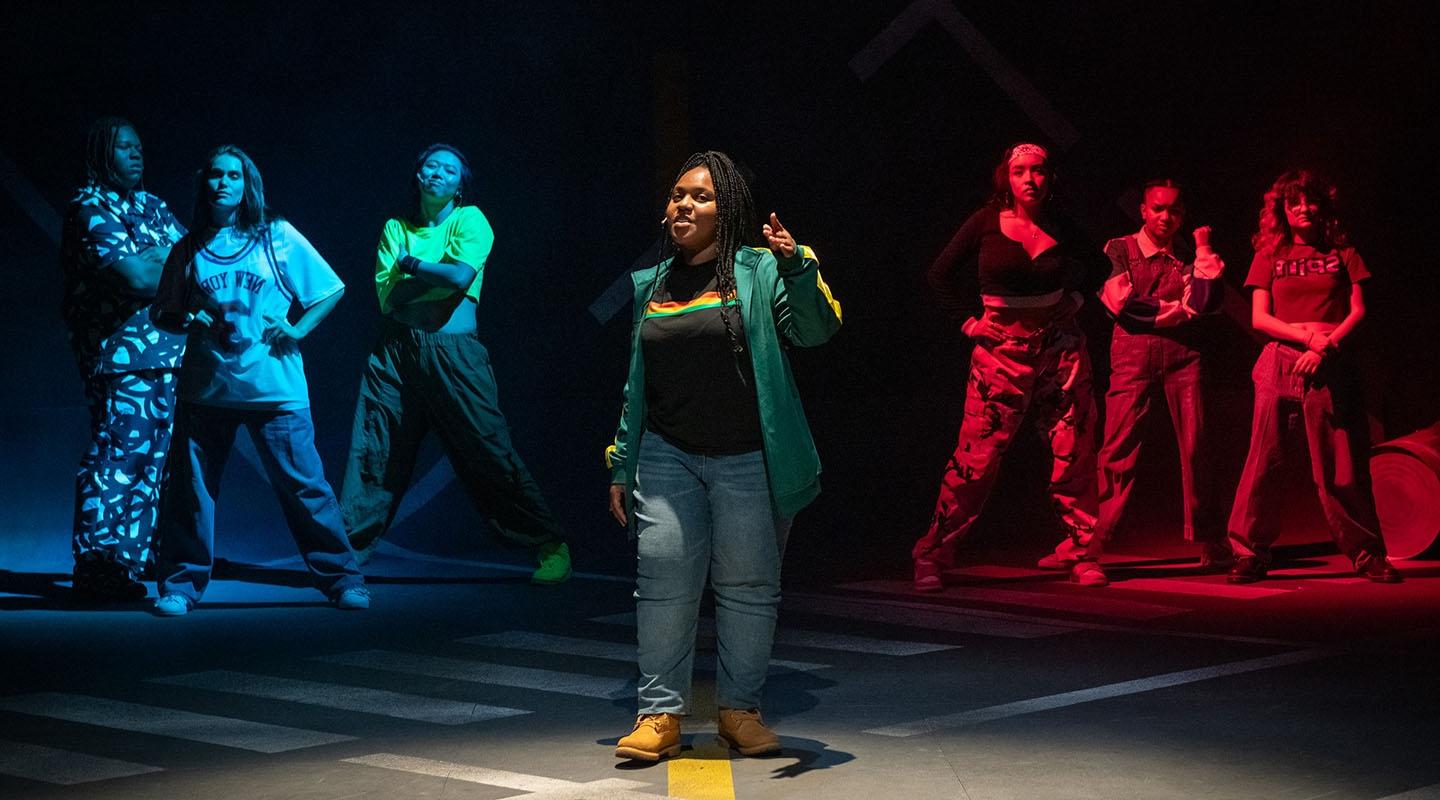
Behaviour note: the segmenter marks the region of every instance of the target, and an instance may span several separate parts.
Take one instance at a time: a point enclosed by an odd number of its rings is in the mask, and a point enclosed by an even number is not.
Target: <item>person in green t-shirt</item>
[[[507,422],[499,408],[496,385],[487,350],[476,337],[476,311],[485,263],[494,242],[493,232],[484,215],[474,205],[462,205],[472,175],[466,157],[454,146],[435,143],[421,152],[415,163],[411,214],[388,220],[382,231],[376,259],[376,290],[384,322],[361,382],[341,499],[352,547],[366,560],[393,520],[412,475],[419,446],[429,430],[437,432],[460,481],[483,516],[506,540],[537,549],[539,563],[531,582],[550,585],[568,580],[572,570],[564,533],[512,443]]]

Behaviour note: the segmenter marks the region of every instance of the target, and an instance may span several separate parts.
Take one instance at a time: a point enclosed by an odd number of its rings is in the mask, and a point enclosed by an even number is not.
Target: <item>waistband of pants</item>
[[[1073,319],[1060,322],[1038,328],[1024,335],[1018,335],[1006,332],[1001,334],[1006,341],[1035,347],[1048,345],[1053,343],[1066,333],[1080,333],[1080,329]]]
[[[382,319],[381,334],[384,339],[419,345],[446,346],[453,346],[471,343],[480,344],[476,332],[451,333],[427,332],[395,321],[387,317]]]

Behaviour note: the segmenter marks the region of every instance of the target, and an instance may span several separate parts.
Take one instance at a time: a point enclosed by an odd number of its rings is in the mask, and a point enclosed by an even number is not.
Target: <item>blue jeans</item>
[[[653,432],[640,440],[635,480],[634,511],[637,536],[637,617],[640,713],[688,713],[699,607],[708,571],[714,595],[718,654],[717,701],[722,708],[759,708],[774,636],[783,550],[792,521],[774,512],[762,451],[723,456],[694,455],[678,449]]]
[[[348,588],[363,586],[364,581],[346,536],[338,502],[326,479],[314,441],[314,431],[308,407],[296,410],[242,410],[182,402],[177,410],[168,493],[163,504],[157,570],[161,578],[159,594],[180,593],[197,602],[208,585],[213,567],[214,518],[221,477],[239,426],[246,426],[302,556],[318,589],[333,598]]]

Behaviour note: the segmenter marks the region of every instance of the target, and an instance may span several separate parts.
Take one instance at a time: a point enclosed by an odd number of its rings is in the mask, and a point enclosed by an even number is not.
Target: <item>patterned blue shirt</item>
[[[185,337],[158,330],[149,320],[150,299],[129,292],[112,268],[122,259],[137,255],[149,246],[172,247],[186,232],[161,198],[137,189],[126,196],[92,182],[81,189],[69,206],[64,226],[61,254],[64,282],[63,316],[69,331],[69,340],[84,377],[152,369],[177,369],[183,354]]]

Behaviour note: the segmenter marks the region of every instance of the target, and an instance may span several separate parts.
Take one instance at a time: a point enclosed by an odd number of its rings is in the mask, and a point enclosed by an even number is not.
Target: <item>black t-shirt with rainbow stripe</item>
[[[660,286],[647,305],[642,323],[641,342],[646,378],[647,428],[681,449],[696,454],[727,455],[760,450],[762,443],[753,367],[748,349],[736,354],[721,316],[714,261],[687,266],[676,259],[666,270]],[[737,301],[732,297],[725,306],[736,341],[745,344],[743,322]]]

